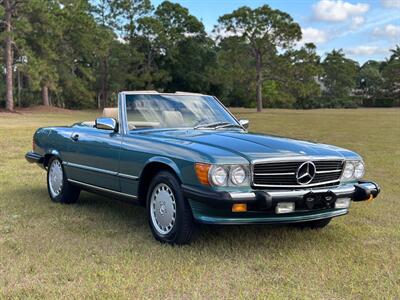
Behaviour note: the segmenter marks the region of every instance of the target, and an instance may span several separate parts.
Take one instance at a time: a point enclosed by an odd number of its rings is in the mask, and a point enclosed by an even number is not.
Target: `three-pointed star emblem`
[[[307,161],[300,165],[297,170],[296,175],[297,182],[302,185],[310,183],[314,178],[316,173],[316,168],[314,163],[310,161]]]

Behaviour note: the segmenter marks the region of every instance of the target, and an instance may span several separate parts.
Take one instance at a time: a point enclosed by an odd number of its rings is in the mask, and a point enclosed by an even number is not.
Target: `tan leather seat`
[[[118,116],[118,108],[104,108],[103,111],[103,117],[108,118],[113,118],[117,120],[119,119]]]

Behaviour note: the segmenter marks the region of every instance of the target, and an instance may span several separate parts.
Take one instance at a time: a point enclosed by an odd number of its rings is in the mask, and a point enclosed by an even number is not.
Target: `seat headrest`
[[[118,120],[118,108],[104,108],[103,111],[103,117],[108,118],[113,118],[117,120]]]
[[[163,111],[162,114],[163,121],[165,125],[165,126],[170,127],[182,127],[182,126],[184,122],[181,112],[177,111]]]

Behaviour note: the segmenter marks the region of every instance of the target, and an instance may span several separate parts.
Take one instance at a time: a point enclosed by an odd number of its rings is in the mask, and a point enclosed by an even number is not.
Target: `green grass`
[[[44,170],[25,162],[24,155],[31,147],[31,138],[35,129],[40,126],[69,124],[75,121],[95,119],[94,112],[48,113],[0,114],[0,298],[176,298],[308,298],[341,299],[345,298],[366,299],[400,299],[400,109],[359,109],[354,110],[315,110],[309,111],[269,110],[259,115],[250,110],[233,110],[238,117],[251,119],[250,130],[334,144],[355,150],[363,156],[368,167],[367,176],[381,184],[383,191],[378,199],[370,204],[354,202],[349,215],[335,219],[326,229],[320,231],[298,230],[289,226],[270,226],[222,227],[202,226],[196,240],[189,246],[173,247],[155,242],[150,233],[143,208],[114,201],[84,192],[77,205],[60,205],[51,203],[47,194]]]

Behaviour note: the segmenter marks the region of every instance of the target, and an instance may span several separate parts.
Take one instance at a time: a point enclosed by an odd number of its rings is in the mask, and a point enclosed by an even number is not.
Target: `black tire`
[[[74,186],[69,183],[63,166],[61,160],[56,157],[52,157],[48,162],[47,175],[47,187],[49,195],[52,201],[58,203],[69,204],[76,203],[79,197],[80,191],[79,187]],[[52,165],[57,163],[61,166],[62,174],[62,184],[60,192],[56,195],[51,191],[50,182],[50,172]]]
[[[297,227],[302,228],[316,229],[320,229],[323,228],[329,224],[332,219],[333,218],[327,218],[325,219],[317,220],[313,221],[297,223],[293,224]]]
[[[184,198],[180,184],[176,177],[171,173],[167,171],[161,171],[151,181],[146,200],[146,206],[147,216],[150,228],[155,239],[161,242],[165,243],[181,245],[190,243],[194,232],[194,223],[191,209],[188,201]],[[165,185],[168,187],[172,193],[175,201],[175,220],[169,232],[164,234],[159,232],[160,229],[156,229],[155,212],[152,219],[151,198],[157,188]],[[153,211],[155,211],[155,204],[154,203]]]

